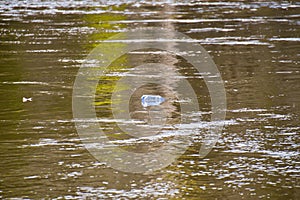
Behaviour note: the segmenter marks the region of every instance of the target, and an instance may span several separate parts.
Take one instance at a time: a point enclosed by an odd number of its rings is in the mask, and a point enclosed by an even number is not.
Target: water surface
[[[37,199],[41,198],[66,199],[98,198],[103,199],[298,199],[300,195],[299,165],[300,99],[299,36],[300,4],[296,1],[260,1],[256,2],[234,1],[213,1],[188,3],[184,1],[170,1],[163,3],[149,1],[141,2],[130,1],[126,4],[116,1],[103,3],[89,0],[84,2],[76,1],[33,1],[29,3],[22,1],[1,1],[0,10],[0,124],[0,198],[22,198]],[[154,174],[148,175],[131,174],[115,170],[94,158],[84,147],[76,131],[72,114],[72,88],[78,69],[90,51],[104,40],[117,33],[133,29],[148,27],[162,27],[182,32],[201,44],[209,53],[218,67],[224,81],[227,97],[227,106],[226,127],[212,152],[206,158],[199,158],[198,151],[201,144],[201,132],[195,133],[194,142],[176,162]],[[174,64],[174,69],[170,70],[166,79],[172,84],[172,70],[177,71],[196,88],[200,110],[199,114],[204,123],[210,120],[210,96],[201,77],[192,76],[193,70],[185,61],[175,56],[149,52],[134,52],[118,59],[112,66],[110,77],[99,83],[99,90],[95,103],[98,117],[107,118],[111,116],[109,111],[110,97],[114,82],[124,70],[129,68],[128,63],[141,63],[146,61]],[[177,124],[178,112],[175,107],[169,106],[173,114],[167,117],[172,123]],[[109,132],[115,125],[105,120],[102,125]],[[148,144],[141,144],[137,151],[149,150]],[[149,92],[158,90],[153,86],[140,89]],[[144,117],[133,112],[133,118],[139,119]],[[140,109],[133,103],[132,112]]]

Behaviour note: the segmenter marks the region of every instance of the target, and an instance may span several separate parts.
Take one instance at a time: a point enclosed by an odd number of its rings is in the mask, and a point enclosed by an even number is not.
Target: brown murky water
[[[0,2],[0,96],[0,194],[1,198],[52,199],[80,199],[87,198],[110,199],[300,199],[299,125],[300,107],[299,27],[300,23],[299,3],[295,1],[260,1],[256,2],[234,1],[196,1],[189,3],[182,1],[169,1],[165,4],[152,1],[128,1],[127,5],[119,1],[33,1],[29,2],[12,0]],[[197,154],[200,144],[201,136],[195,135],[195,141],[181,157],[169,166],[154,174],[147,175],[133,174],[118,171],[95,159],[85,148],[76,131],[72,114],[72,88],[78,69],[90,51],[102,41],[119,32],[144,27],[162,27],[181,32],[194,39],[206,49],[218,67],[224,81],[227,97],[227,107],[226,126],[214,149],[204,158],[199,158]],[[188,77],[192,72],[185,62],[175,57],[165,57],[149,52],[136,52],[126,58],[119,58],[115,65],[124,67],[129,63],[139,63],[146,59],[157,62],[176,63],[176,68],[197,90],[201,114],[204,120],[209,120],[210,98],[204,83],[198,78]],[[99,83],[99,91],[97,95],[96,108],[98,117],[108,117],[109,113],[110,94],[113,88],[112,82],[118,75],[117,69],[104,84]],[[168,116],[172,123],[176,123],[177,113]],[[103,125],[108,129],[114,126],[106,121]],[[132,104],[132,112],[140,109]],[[176,108],[172,107],[171,111],[176,113]],[[142,151],[148,150],[144,144]]]

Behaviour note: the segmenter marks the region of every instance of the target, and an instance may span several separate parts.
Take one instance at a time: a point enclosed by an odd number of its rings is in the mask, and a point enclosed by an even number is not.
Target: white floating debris
[[[143,95],[141,98],[141,103],[143,107],[154,106],[155,106],[159,105],[165,101],[165,98],[164,98],[159,95]]]
[[[27,102],[31,102],[32,100],[31,96],[30,98],[23,97],[22,100],[22,102],[25,102],[23,103]]]

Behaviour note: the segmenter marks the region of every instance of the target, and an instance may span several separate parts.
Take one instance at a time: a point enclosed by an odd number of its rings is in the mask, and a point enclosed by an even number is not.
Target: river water
[[[249,2],[240,0],[232,1],[170,1],[166,3],[155,1],[79,1],[29,1],[5,0],[0,2],[0,141],[0,198],[49,199],[223,199],[300,199],[299,135],[300,131],[300,89],[299,44],[300,4],[296,1],[265,1]],[[204,158],[197,156],[201,143],[201,134],[195,134],[194,143],[190,145],[183,155],[167,167],[150,174],[129,173],[117,170],[98,160],[87,151],[76,130],[72,110],[73,85],[79,69],[89,53],[102,41],[118,33],[139,28],[164,28],[185,34],[204,47],[217,65],[225,86],[227,103],[226,124],[218,141],[210,153]],[[131,55],[119,58],[114,65],[123,67],[111,71],[110,77],[99,82],[95,103],[98,118],[108,117],[110,113],[110,98],[114,86],[112,82],[122,75],[122,71],[128,63],[141,63],[145,60],[173,64],[176,68],[167,70],[165,78],[172,83],[172,70],[178,72],[187,78],[193,87],[198,88],[196,94],[199,101],[199,114],[204,122],[210,119],[210,97],[204,82],[200,77],[188,77],[193,72],[185,62],[173,56],[162,56],[156,52],[136,52]],[[136,92],[136,100],[145,90],[149,93],[160,90],[158,85],[148,85]],[[174,105],[168,107],[166,112],[176,112],[167,117],[174,125],[179,115]],[[139,105],[132,100],[130,109],[134,118],[138,119],[146,117],[135,113]],[[98,122],[107,129],[107,135],[114,127],[114,123]],[[149,150],[146,144],[137,149],[142,153]]]

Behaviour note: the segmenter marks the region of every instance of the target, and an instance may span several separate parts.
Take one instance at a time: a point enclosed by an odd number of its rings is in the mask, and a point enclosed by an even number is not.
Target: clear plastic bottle
[[[154,106],[155,106],[159,105],[165,101],[165,98],[164,98],[159,95],[143,95],[141,98],[141,103],[143,107]]]

